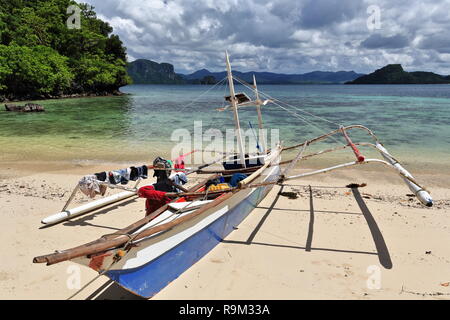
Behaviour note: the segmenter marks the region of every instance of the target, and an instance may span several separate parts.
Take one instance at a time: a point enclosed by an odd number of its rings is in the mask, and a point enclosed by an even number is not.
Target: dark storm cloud
[[[361,41],[361,46],[368,49],[378,49],[382,48],[389,49],[394,49],[403,48],[408,46],[410,41],[406,36],[401,35],[397,35],[384,37],[379,34],[373,34],[368,38],[362,42]]]
[[[359,13],[368,6],[364,6],[363,2],[359,0],[309,0],[304,2],[304,4],[299,12],[300,16],[300,26],[307,28],[318,28],[330,25],[331,24],[351,20]]]
[[[447,34],[450,29],[450,0],[304,0],[300,1],[282,0],[84,0],[95,6],[98,16],[111,24],[128,49],[129,60],[147,58],[155,61],[172,63],[178,72],[191,72],[199,69],[224,70],[224,50],[229,49],[234,67],[243,71],[256,70],[289,73],[297,73],[318,70],[354,70],[358,72],[370,72],[389,63],[402,63],[406,69],[433,70],[450,74],[450,46]],[[381,27],[372,31],[367,23],[371,12],[368,7],[376,4],[380,11]]]
[[[450,37],[449,33],[439,33],[441,34],[437,34],[429,35],[421,39],[419,43],[418,47],[422,49],[431,49],[436,51],[440,53],[450,53]]]

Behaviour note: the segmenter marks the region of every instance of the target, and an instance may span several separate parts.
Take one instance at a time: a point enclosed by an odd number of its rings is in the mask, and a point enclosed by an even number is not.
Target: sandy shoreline
[[[407,195],[409,191],[398,176],[384,169],[365,171],[353,169],[291,183],[281,191],[297,193],[296,200],[278,194],[281,187],[275,187],[269,195],[227,239],[158,294],[153,299],[450,299],[450,293],[450,231],[450,191],[448,187],[449,175],[412,173],[430,189],[435,200],[434,208],[426,208]],[[84,243],[128,225],[144,215],[144,200],[132,199],[116,206],[111,211],[101,210],[50,228],[39,229],[41,219],[60,210],[75,184],[82,175],[106,169],[117,169],[117,164],[33,163],[24,161],[19,163],[2,163],[0,171],[0,205],[4,228],[1,235],[5,257],[0,266],[0,299],[66,299],[77,290],[68,288],[72,274],[80,272],[82,286],[98,274],[88,268],[78,268],[70,261],[51,266],[32,264],[32,257]],[[106,277],[101,277],[76,297],[76,299],[129,299],[135,297],[119,287],[111,284]],[[346,184],[367,182],[367,187],[359,189],[365,203],[381,231],[387,250],[383,249],[382,241],[372,236],[366,217]],[[380,275],[381,289],[368,288],[368,282],[375,273]],[[312,212],[309,185],[312,185]],[[87,200],[78,196],[78,202]]]

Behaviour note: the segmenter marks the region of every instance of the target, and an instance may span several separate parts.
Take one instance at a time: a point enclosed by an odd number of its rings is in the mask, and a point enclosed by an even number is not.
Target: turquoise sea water
[[[171,148],[176,142],[170,140],[173,130],[182,128],[194,132],[194,121],[203,121],[203,131],[210,127],[222,130],[233,127],[233,117],[230,111],[218,112],[214,109],[223,107],[223,98],[227,93],[225,86],[207,86],[133,85],[120,89],[129,95],[117,97],[83,98],[39,101],[46,109],[46,113],[12,113],[0,110],[0,160],[6,161],[19,160],[82,160],[116,161],[147,160],[158,154],[169,157]],[[287,145],[298,143],[336,128],[338,124],[362,124],[370,128],[394,155],[417,168],[434,170],[450,167],[450,85],[373,85],[357,86],[335,85],[260,85],[259,89],[277,99],[329,120],[333,123],[317,119],[285,105],[283,106],[305,117],[309,122],[314,121],[314,127],[274,105],[262,107],[265,127],[279,129],[281,140]],[[242,129],[249,130],[249,121],[257,128],[256,109],[248,107],[241,109],[240,114]],[[363,135],[353,130],[350,134],[354,141],[370,141]],[[332,146],[334,142],[315,147],[315,151]],[[251,93],[242,86],[236,86],[236,91]],[[352,159],[352,155],[347,151],[341,160]],[[325,159],[335,159],[328,154]]]

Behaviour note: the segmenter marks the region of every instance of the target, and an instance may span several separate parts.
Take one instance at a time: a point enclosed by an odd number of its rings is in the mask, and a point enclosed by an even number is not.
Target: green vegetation
[[[118,36],[111,34],[113,30],[109,24],[97,18],[93,8],[86,4],[79,4],[70,0],[0,0],[0,99],[17,99],[48,98],[76,94],[107,94],[116,92],[120,87],[129,84],[131,80],[126,73],[126,50]],[[81,29],[68,29],[67,22],[70,15],[66,12],[70,5],[78,5],[81,10],[80,15]]]
[[[209,85],[217,83],[215,77],[211,75],[202,76],[188,79],[184,75],[175,73],[173,65],[168,63],[159,63],[145,59],[138,59],[128,64],[127,70],[129,75],[135,84],[194,84]]]
[[[184,84],[186,83],[182,77],[174,72],[174,66],[168,63],[158,63],[150,60],[142,59],[138,59],[128,64],[128,68],[127,69],[128,73],[133,80],[133,83],[138,84]]]
[[[345,83],[348,84],[441,84],[450,83],[450,76],[445,77],[431,72],[406,72],[400,64],[391,64],[377,70],[371,74],[360,77],[352,81]]]
[[[188,83],[194,84],[211,85],[216,84],[217,82],[215,77],[210,75],[207,76],[204,76],[202,79],[186,80],[190,82]]]

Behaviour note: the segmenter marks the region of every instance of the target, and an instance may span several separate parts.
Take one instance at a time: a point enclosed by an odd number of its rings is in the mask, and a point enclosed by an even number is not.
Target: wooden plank
[[[225,175],[231,175],[237,173],[252,173],[262,167],[263,166],[256,166],[254,167],[243,168],[237,169],[225,170],[221,169],[213,170],[215,169],[207,170],[200,170],[196,173],[199,174],[211,174],[215,173]]]
[[[271,165],[274,160],[279,156],[282,150],[280,146],[277,149],[273,150],[273,151],[270,156],[269,161],[265,161],[267,162],[260,168],[248,177],[245,179],[239,182],[239,187],[242,187],[248,184],[261,175],[262,172]]]
[[[280,178],[280,180],[284,180],[287,176],[290,171],[294,168],[297,162],[301,159],[302,159],[302,156],[306,148],[309,144],[307,143],[305,143],[296,156],[291,162],[285,169],[281,175]]]
[[[123,235],[107,241],[97,243],[89,244],[68,250],[34,258],[33,263],[47,263],[48,266],[56,263],[73,259],[78,257],[87,256],[124,245],[130,240],[130,236],[132,236],[133,241],[141,239],[160,232],[168,230],[182,223],[192,219],[228,199],[235,193],[231,192],[224,196],[215,200],[212,202],[207,204],[200,209],[190,214],[167,223],[147,229],[136,235]]]
[[[144,218],[132,224],[127,227],[116,232],[102,237],[94,241],[60,252],[52,254],[40,256],[33,259],[33,263],[47,263],[48,265],[67,260],[66,257],[70,256],[74,253],[81,252],[87,248],[91,249],[101,247],[112,248],[117,243],[122,244],[129,240],[129,236],[126,235],[137,230],[168,209],[168,205],[165,205]],[[209,179],[214,179],[218,175],[214,175],[190,188],[188,189],[191,191],[199,190]],[[51,263],[50,261],[56,261]]]

